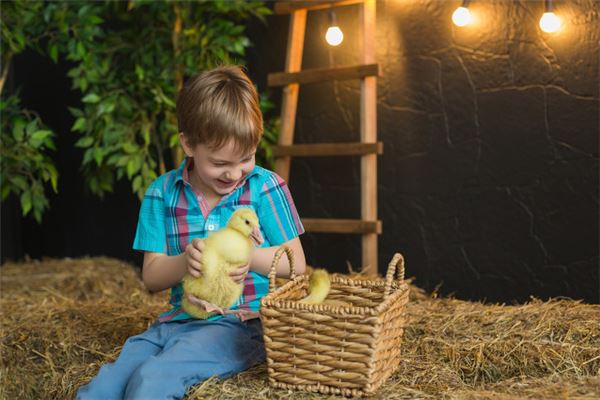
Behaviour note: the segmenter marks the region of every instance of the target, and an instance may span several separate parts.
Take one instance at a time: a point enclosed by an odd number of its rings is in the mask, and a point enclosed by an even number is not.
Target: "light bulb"
[[[551,33],[557,32],[560,29],[561,23],[560,19],[552,12],[545,12],[541,18],[539,23],[540,27],[544,32]]]
[[[340,44],[343,40],[343,33],[339,27],[337,26],[330,26],[327,31],[325,37],[328,44],[332,46],[336,46]]]
[[[457,8],[454,12],[452,16],[452,19],[455,25],[462,27],[467,25],[472,21],[472,17],[470,12],[468,8],[463,6]]]

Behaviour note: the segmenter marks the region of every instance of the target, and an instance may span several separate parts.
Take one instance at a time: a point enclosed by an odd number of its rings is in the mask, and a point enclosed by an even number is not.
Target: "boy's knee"
[[[143,399],[168,398],[167,392],[170,392],[175,388],[171,387],[166,387],[171,383],[165,380],[165,368],[159,361],[153,358],[137,368],[130,378],[125,390],[125,399]]]

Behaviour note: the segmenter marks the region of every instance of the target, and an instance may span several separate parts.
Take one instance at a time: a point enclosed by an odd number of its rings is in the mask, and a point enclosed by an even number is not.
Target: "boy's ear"
[[[186,136],[183,132],[180,132],[179,136],[180,142],[184,151],[186,155],[186,156],[191,157],[193,156],[193,150],[191,146],[190,147],[188,139]]]

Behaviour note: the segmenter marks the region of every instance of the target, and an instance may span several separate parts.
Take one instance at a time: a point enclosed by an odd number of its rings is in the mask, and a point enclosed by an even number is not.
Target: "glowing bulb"
[[[455,25],[462,27],[467,25],[472,21],[472,17],[470,12],[468,8],[462,6],[457,8],[454,12],[452,16],[452,19]]]
[[[557,32],[561,26],[561,22],[559,18],[552,12],[545,12],[541,18],[539,23],[540,27],[544,32],[551,33]]]
[[[332,26],[328,28],[328,29],[325,37],[328,44],[332,46],[336,46],[340,44],[343,40],[343,33],[339,27],[337,26]]]

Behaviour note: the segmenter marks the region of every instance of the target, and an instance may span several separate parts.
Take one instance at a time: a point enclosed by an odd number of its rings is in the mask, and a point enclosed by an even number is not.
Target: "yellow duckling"
[[[308,295],[304,298],[300,300],[300,302],[310,304],[321,304],[326,298],[329,293],[331,285],[329,275],[327,271],[323,269],[315,269],[312,273],[309,279]]]
[[[309,279],[308,295],[298,302],[309,304],[323,304],[340,307],[342,306],[346,307],[352,304],[340,300],[326,299],[330,292],[331,286],[330,277],[328,273],[325,269],[315,269],[312,273]]]
[[[200,319],[205,319],[214,314],[214,310],[222,311],[232,306],[241,295],[244,287],[243,283],[235,283],[228,274],[234,270],[249,263],[253,245],[260,245],[263,241],[257,216],[251,208],[241,208],[234,212],[228,222],[226,227],[207,237],[204,242],[205,246],[202,255],[202,274],[198,278],[188,274],[183,278],[183,286],[184,294],[181,307],[189,314]]]

